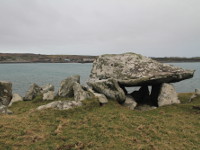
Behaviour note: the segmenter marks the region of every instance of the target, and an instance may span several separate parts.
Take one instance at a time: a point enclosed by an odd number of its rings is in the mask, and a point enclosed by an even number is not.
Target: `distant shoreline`
[[[80,55],[48,55],[23,53],[0,53],[0,64],[26,63],[93,63],[93,62],[98,56]],[[200,57],[184,58],[186,57],[150,57],[153,59],[163,63],[191,63],[200,62]]]

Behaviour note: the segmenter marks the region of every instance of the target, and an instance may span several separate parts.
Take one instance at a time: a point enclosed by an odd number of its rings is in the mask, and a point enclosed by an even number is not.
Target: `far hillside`
[[[40,54],[22,53],[0,53],[0,63],[92,63],[97,57],[97,56],[79,55],[46,55]],[[194,57],[190,58],[182,57],[153,57],[151,58],[160,62],[200,62],[200,57]]]

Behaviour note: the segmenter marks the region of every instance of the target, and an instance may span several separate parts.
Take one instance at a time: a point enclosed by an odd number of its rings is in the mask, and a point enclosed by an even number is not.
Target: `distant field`
[[[35,111],[35,108],[40,105],[47,103],[41,100],[40,96],[33,101],[20,102],[16,103],[10,108],[14,113],[13,115],[1,115],[0,124],[0,149],[5,150],[24,150],[28,149],[37,150],[68,150],[75,149],[79,150],[83,149],[106,150],[120,150],[141,149],[150,150],[187,149],[185,150],[192,149],[196,150],[200,148],[200,110],[196,110],[191,107],[200,105],[200,97],[197,97],[192,103],[188,103],[188,100],[192,93],[178,94],[182,103],[180,104],[161,107],[157,109],[148,111],[130,110],[112,101],[103,107],[100,107],[97,100],[86,100],[83,107],[62,111],[52,109],[41,111]]]

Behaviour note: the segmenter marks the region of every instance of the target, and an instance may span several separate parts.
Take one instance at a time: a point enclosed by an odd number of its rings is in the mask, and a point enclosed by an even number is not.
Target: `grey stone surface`
[[[105,79],[114,78],[120,85],[127,86],[139,86],[156,84],[167,83],[171,83],[176,82],[193,77],[194,71],[195,70],[186,70],[181,68],[166,64],[160,63],[147,57],[138,54],[132,53],[127,53],[123,54],[116,54],[104,55],[100,56],[94,61],[93,66],[90,77],[92,79],[101,80]]]
[[[13,112],[8,109],[7,106],[1,105],[0,108],[0,114],[12,114]]]
[[[53,100],[55,96],[54,95],[54,91],[49,91],[44,93],[43,94],[43,100]]]
[[[64,110],[71,109],[77,107],[82,106],[82,102],[80,101],[55,101],[48,104],[44,105],[38,107],[37,110],[42,110],[51,108],[60,110]]]
[[[24,100],[33,100],[36,96],[41,95],[42,88],[37,85],[38,84],[33,83],[30,87],[28,91],[27,91],[25,95]]]
[[[73,76],[69,77],[62,81],[61,82],[60,87],[58,92],[58,96],[63,97],[73,97],[74,95],[73,87],[75,83],[80,83],[80,76],[78,75]]]
[[[195,89],[195,94],[199,96],[200,94],[200,89]]]
[[[40,92],[45,93],[46,93],[50,91],[54,91],[54,86],[52,84],[48,84],[42,87],[42,91]]]
[[[159,96],[158,97],[158,106],[163,106],[173,104],[178,104],[180,103],[180,99],[179,101],[177,94],[173,85],[171,84],[163,83],[165,84],[162,84]]]
[[[19,101],[23,101],[23,97],[16,93],[14,93],[12,97],[11,101],[9,105],[10,106],[14,103]]]
[[[137,103],[134,98],[130,95],[126,95],[126,99],[123,105],[123,106],[127,107],[132,110],[134,110],[137,105]]]
[[[107,80],[90,80],[88,83],[88,84],[95,92],[103,94],[108,98],[111,99],[116,100],[120,103],[124,103],[124,102],[126,98],[124,91],[121,89],[118,83],[115,79],[109,79]]]
[[[12,83],[11,82],[1,81],[0,82],[0,106],[3,105],[8,106],[12,98]]]
[[[79,83],[75,82],[73,86],[74,95],[74,99],[77,101],[81,101],[87,99],[89,99],[93,97],[92,92],[91,94],[88,90],[87,92],[87,89],[82,87]]]

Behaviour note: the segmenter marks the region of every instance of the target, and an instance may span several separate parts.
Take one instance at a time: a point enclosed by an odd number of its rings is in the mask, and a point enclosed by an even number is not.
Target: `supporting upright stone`
[[[163,83],[165,84],[162,84],[159,96],[158,97],[158,106],[162,106],[174,104],[178,104],[180,103],[180,99],[179,101],[177,94],[173,85],[171,84]]]

